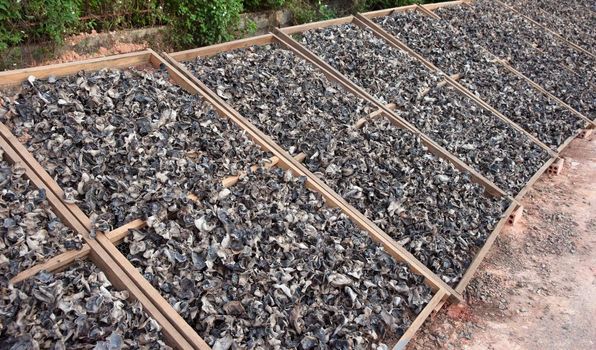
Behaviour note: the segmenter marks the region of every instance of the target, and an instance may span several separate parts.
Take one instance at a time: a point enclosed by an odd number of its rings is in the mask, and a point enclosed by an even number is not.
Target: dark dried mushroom
[[[83,349],[112,350],[133,348],[154,349],[172,349],[164,343],[160,327],[154,320],[146,315],[139,303],[128,300],[128,292],[115,290],[102,272],[90,262],[77,262],[62,272],[51,274],[43,272],[14,286],[2,286],[0,292],[0,349]]]
[[[74,250],[82,248],[82,237],[64,225],[54,213],[47,200],[43,189],[39,189],[25,176],[25,172],[21,165],[9,165],[4,159],[4,152],[0,148],[0,272],[2,276],[0,280],[0,285],[5,285],[8,280],[20,272],[68,250]]]
[[[113,229],[134,219],[150,216],[176,198],[186,197],[190,193],[200,196],[202,189],[218,185],[222,179],[270,157],[251,141],[245,133],[231,121],[218,116],[208,103],[169,82],[167,73],[162,71],[118,70],[103,70],[92,73],[81,73],[68,77],[24,83],[18,94],[12,98],[5,97],[1,120],[20,138],[41,164],[65,191],[64,201],[77,203],[92,219],[96,230],[105,231]]]
[[[277,168],[271,171],[257,170],[232,187],[228,197],[212,197],[199,202],[181,203],[175,218],[153,221],[150,227],[142,230],[142,235],[129,235],[119,248],[151,282],[185,319],[215,349],[252,348],[374,348],[390,337],[399,337],[431,298],[431,290],[423,284],[423,278],[411,273],[406,265],[395,260],[358,228],[337,209],[328,209],[320,195],[304,188],[304,179],[294,177]],[[195,225],[193,218],[202,218],[213,228],[207,234]],[[154,228],[163,224],[173,235],[166,240]],[[145,251],[131,250],[140,239],[146,243]],[[172,259],[174,252],[185,258]]]

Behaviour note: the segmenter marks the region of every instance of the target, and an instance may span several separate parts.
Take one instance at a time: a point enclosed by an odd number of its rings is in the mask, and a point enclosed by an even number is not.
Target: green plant
[[[183,0],[179,1],[168,1],[165,8],[166,12],[169,15],[172,26],[173,37],[174,43],[181,47],[201,46],[231,40],[238,27],[241,12],[243,8],[242,4],[242,0]]]
[[[11,46],[18,45],[21,41],[23,36],[21,32],[15,29],[16,25],[21,19],[21,15],[19,11],[20,6],[16,2],[10,1],[0,1],[0,52]]]
[[[72,29],[78,22],[80,10],[78,1],[70,0],[33,0],[25,2],[23,11],[27,19],[32,22],[37,21],[28,35],[34,39],[43,39],[47,38],[56,43],[62,43],[64,35],[71,33]]]
[[[323,20],[331,19],[337,17],[334,11],[320,0],[316,0],[312,2],[304,0],[293,0],[287,4],[288,9],[292,12],[293,20],[295,24],[299,24],[318,21]]]
[[[277,9],[282,7],[286,4],[286,0],[243,0],[244,8],[250,11],[262,10],[273,9]]]

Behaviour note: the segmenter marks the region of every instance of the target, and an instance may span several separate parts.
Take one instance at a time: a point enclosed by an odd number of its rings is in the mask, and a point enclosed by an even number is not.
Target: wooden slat
[[[417,10],[426,15],[432,17],[436,19],[440,19],[440,17],[436,14],[425,7],[422,6],[418,4],[416,8]]]
[[[384,113],[382,109],[377,109],[376,111],[372,112],[366,116],[359,119],[354,123],[353,128],[357,129],[361,128],[368,122],[380,116]],[[396,104],[392,103],[385,105],[385,107],[391,110],[395,110],[397,108]]]
[[[473,181],[481,185],[492,195],[509,197],[505,192],[481,174],[427,136],[406,120],[396,114],[361,88],[340,73],[320,58],[311,52],[302,45],[280,31],[276,31],[275,35],[285,46],[320,70],[331,80],[337,81],[343,88],[356,95],[366,100],[378,108],[383,109],[387,117],[397,126],[410,131],[420,138],[430,152],[450,162],[457,168],[470,174]]]
[[[38,79],[45,79],[51,76],[58,77],[75,74],[81,70],[92,71],[98,70],[104,68],[123,68],[147,63],[150,55],[149,51],[145,50],[143,51],[114,56],[109,56],[81,61],[57,64],[0,72],[0,86],[4,87],[19,84],[27,79],[31,74]]]
[[[227,116],[241,127],[245,129],[253,141],[276,156],[280,159],[279,166],[307,178],[306,184],[308,188],[321,194],[328,206],[340,208],[343,212],[351,218],[354,223],[369,233],[372,238],[383,246],[387,252],[397,260],[405,262],[414,272],[423,276],[433,290],[443,289],[456,300],[462,300],[462,296],[433,273],[410,253],[398,244],[376,225],[348,203],[330,188],[319,178],[313,174],[300,163],[294,159],[280,146],[251,123],[238,112],[224,101],[215,93],[208,88],[181,64],[164,52],[163,56],[174,65],[189,79],[195,84],[196,88],[200,90],[207,101],[213,105],[221,115]]]
[[[178,61],[187,61],[199,57],[205,57],[213,55],[223,51],[228,51],[241,48],[249,47],[255,45],[263,45],[271,43],[272,39],[272,34],[265,34],[263,35],[241,39],[229,42],[198,48],[178,52],[169,54]]]
[[[46,196],[48,201],[52,207],[55,214],[70,228],[81,235],[86,243],[89,247],[92,261],[104,272],[111,282],[116,288],[121,290],[125,289],[129,291],[130,297],[140,303],[147,314],[160,324],[166,341],[173,346],[182,349],[191,349],[193,348],[181,335],[178,331],[161,312],[133,282],[121,268],[111,258],[99,243],[89,236],[89,232],[66,207],[60,196],[58,196],[51,190],[47,186],[38,173],[41,167],[39,164],[31,164],[32,157],[29,153],[27,158],[21,158],[21,152],[17,150],[13,139],[7,139],[5,133],[8,129],[4,125],[0,123],[0,146],[4,151],[5,156],[13,163],[17,163],[25,165],[26,175],[36,187],[46,189]]]
[[[80,250],[70,250],[53,257],[44,262],[22,271],[11,279],[9,283],[16,284],[34,276],[41,271],[53,272],[62,269],[76,261],[87,258],[91,251],[89,245],[85,243]],[[108,233],[106,235],[114,244],[118,244],[128,233],[128,230],[142,228],[145,224],[144,220],[135,220]]]
[[[327,20],[307,23],[300,25],[290,27],[286,27],[281,29],[286,34],[290,35],[294,33],[302,32],[313,29],[323,28],[334,25],[338,25],[348,23],[352,21],[352,16],[347,16],[345,17],[338,18]]]
[[[415,10],[417,5],[406,5],[408,6],[404,6],[395,8],[385,9],[367,12],[361,14],[367,18],[370,18],[381,17],[389,15],[395,12],[405,12],[411,10]]]
[[[470,1],[449,1],[447,2],[443,2],[421,5],[424,7],[428,10],[431,11],[439,8],[446,7],[450,7],[455,6],[464,5]]]
[[[444,301],[445,295],[444,291],[438,291],[415,319],[393,348],[393,350],[404,350],[411,339],[421,326],[424,322],[437,307],[440,304]]]

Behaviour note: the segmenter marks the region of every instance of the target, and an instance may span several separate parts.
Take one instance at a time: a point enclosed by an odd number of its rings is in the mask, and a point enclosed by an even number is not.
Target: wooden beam
[[[199,57],[206,57],[211,56],[223,51],[228,51],[248,47],[255,45],[265,45],[272,42],[272,34],[265,34],[259,36],[251,37],[214,45],[177,52],[169,54],[178,61],[187,61]]]
[[[36,265],[22,271],[11,279],[9,283],[16,284],[34,276],[41,271],[53,272],[54,271],[61,270],[78,260],[85,259],[90,255],[91,249],[88,244],[85,243],[80,250],[70,250],[55,256],[42,263]],[[144,226],[145,222],[142,220],[135,220],[106,234],[112,243],[117,244],[127,235],[130,229],[138,229]]]
[[[323,21],[306,23],[301,25],[298,25],[290,27],[286,27],[278,30],[282,30],[285,34],[290,35],[295,33],[302,32],[313,29],[318,29],[328,27],[328,26],[339,25],[352,22],[352,16],[347,16],[345,17],[337,18]]]
[[[149,316],[159,323],[167,343],[177,348],[184,349],[193,349],[190,343],[183,338],[176,328],[147,297],[115,262],[97,241],[90,237],[89,232],[66,207],[61,196],[56,195],[46,184],[38,173],[41,167],[39,164],[31,163],[32,156],[27,152],[28,158],[22,158],[21,152],[24,147],[14,138],[7,138],[6,132],[9,129],[0,122],[0,146],[4,151],[5,155],[11,163],[18,163],[24,166],[27,176],[36,187],[46,190],[47,199],[56,215],[61,219],[63,223],[82,236],[90,251],[91,260],[104,272],[110,281],[119,290],[128,290],[131,298],[138,301]]]
[[[109,56],[81,61],[48,65],[0,72],[0,87],[5,87],[19,84],[24,81],[30,76],[34,76],[38,79],[45,79],[51,76],[58,77],[76,74],[81,70],[92,71],[99,70],[103,68],[122,68],[141,65],[147,63],[150,55],[148,50],[130,53],[121,55]]]
[[[361,128],[368,122],[380,116],[384,113],[382,109],[377,109],[376,111],[372,112],[366,116],[361,118],[356,121],[352,127],[356,129],[360,129]],[[386,105],[386,109],[387,108],[391,110],[395,110],[397,108],[396,104],[392,103]]]

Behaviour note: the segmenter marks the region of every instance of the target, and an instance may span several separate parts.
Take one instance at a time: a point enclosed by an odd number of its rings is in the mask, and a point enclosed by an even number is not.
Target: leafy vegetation
[[[328,1],[316,0],[120,0],[116,1],[100,0],[0,0],[0,52],[5,52],[7,48],[17,48],[20,44],[46,42],[60,44],[67,35],[94,30],[102,31],[158,25],[168,25],[170,29],[172,45],[178,48],[186,48],[226,41],[255,30],[255,24],[248,19],[244,20],[243,30],[238,29],[242,11],[258,11],[284,8],[290,10],[295,24],[328,19],[349,13],[392,7],[427,1],[405,0],[356,0],[334,1],[335,7],[329,7]]]

